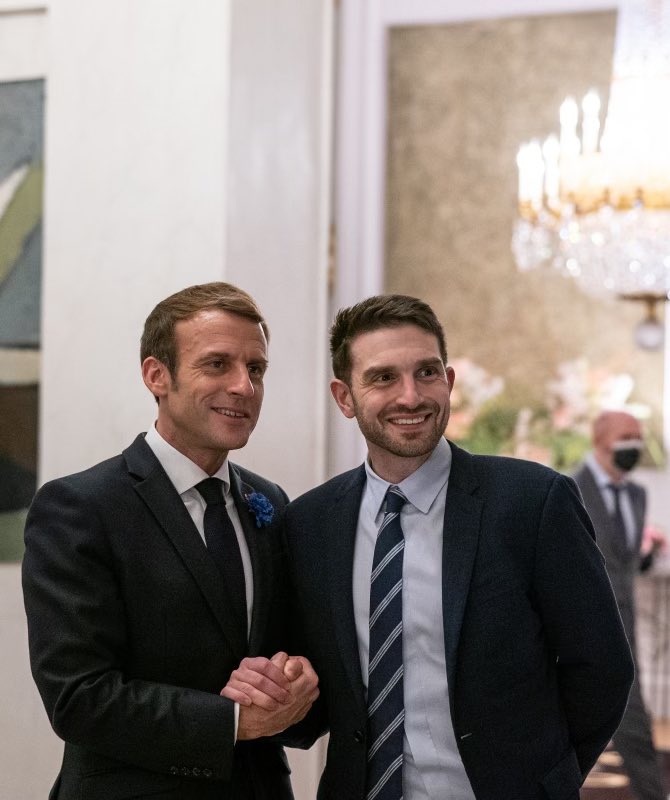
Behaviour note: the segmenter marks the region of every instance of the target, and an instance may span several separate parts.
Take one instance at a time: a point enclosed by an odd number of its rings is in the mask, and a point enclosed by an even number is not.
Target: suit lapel
[[[452,462],[446,501],[443,541],[442,595],[446,664],[452,708],[458,643],[478,544],[483,503],[473,496],[477,483],[472,466],[472,456],[451,444]],[[353,604],[353,564],[355,539],[361,500],[365,482],[365,470],[362,465],[344,485],[324,515],[324,538],[329,551],[329,585],[334,629],[339,651],[353,692],[363,709],[365,704]]]
[[[355,539],[361,500],[365,481],[365,468],[360,466],[333,499],[333,506],[327,510],[323,517],[323,534],[329,556],[328,561],[329,583],[333,624],[339,652],[353,692],[361,707],[365,709],[365,701],[354,613],[353,596],[353,564]]]
[[[245,632],[232,622],[229,611],[231,600],[220,574],[205,547],[183,502],[151,449],[140,435],[123,453],[130,473],[138,479],[134,488],[147,506],[191,573],[216,618],[231,649],[241,661],[247,649]]]
[[[623,562],[630,560],[631,554],[626,540],[617,529],[607,508],[600,489],[590,468],[584,466],[579,476],[580,486],[586,508],[588,509],[596,530],[596,542],[602,551],[606,551],[606,557]],[[605,536],[608,541],[603,541]]]
[[[478,544],[483,503],[473,496],[477,483],[472,464],[472,456],[451,443],[452,462],[447,491],[443,535],[442,588],[443,618],[447,675],[452,709],[454,706],[454,689],[458,643]]]

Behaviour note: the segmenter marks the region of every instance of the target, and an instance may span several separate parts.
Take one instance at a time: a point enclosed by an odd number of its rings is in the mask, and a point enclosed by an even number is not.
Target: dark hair
[[[390,294],[371,297],[351,307],[342,309],[337,314],[330,331],[330,346],[333,372],[336,378],[348,383],[351,376],[351,359],[350,344],[360,334],[388,327],[396,327],[409,324],[414,325],[432,334],[437,338],[441,356],[446,366],[447,360],[447,351],[444,330],[431,307],[420,299],[404,295]]]
[[[166,365],[173,379],[176,379],[177,363],[177,353],[175,327],[177,322],[189,319],[201,311],[216,309],[241,316],[259,324],[269,342],[269,329],[254,299],[246,292],[231,284],[223,282],[213,282],[205,284],[188,287],[162,300],[152,311],[146,319],[141,339],[140,354],[141,363],[151,355]]]

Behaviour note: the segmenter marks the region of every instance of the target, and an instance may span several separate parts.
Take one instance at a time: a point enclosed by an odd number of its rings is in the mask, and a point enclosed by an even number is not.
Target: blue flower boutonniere
[[[272,522],[274,514],[274,507],[265,495],[259,492],[254,491],[244,496],[249,509],[255,516],[256,527],[261,528],[267,526]]]

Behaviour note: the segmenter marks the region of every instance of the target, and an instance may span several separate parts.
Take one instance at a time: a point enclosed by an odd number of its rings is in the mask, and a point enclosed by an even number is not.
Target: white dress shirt
[[[451,451],[447,441],[442,438],[432,455],[420,468],[398,485],[408,500],[401,512],[401,523],[405,540],[402,595],[405,728],[403,780],[404,800],[476,800],[457,747],[450,714],[446,668],[442,603],[442,549],[446,491],[451,464]],[[370,577],[377,534],[383,517],[383,502],[389,484],[374,473],[366,462],[367,480],[363,495],[356,535],[353,571],[353,600],[363,682],[368,687]]]
[[[146,435],[145,440],[156,456],[180,496],[202,539],[205,543],[204,526],[205,501],[196,488],[196,484],[210,476],[196,464],[176,449],[161,437],[153,424]],[[236,533],[242,559],[246,590],[247,624],[247,636],[249,635],[253,606],[253,577],[251,560],[248,546],[230,488],[229,462],[227,458],[219,469],[212,477],[219,478],[222,482],[226,508]]]

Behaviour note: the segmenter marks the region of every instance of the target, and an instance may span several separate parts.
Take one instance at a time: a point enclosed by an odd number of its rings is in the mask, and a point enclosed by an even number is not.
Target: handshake
[[[285,652],[279,652],[270,659],[262,657],[245,657],[237,669],[233,671],[227,684],[221,691],[221,695],[239,704],[239,715],[237,733],[237,741],[275,735],[303,719],[319,695],[318,678],[308,659],[300,656],[290,657]]]

